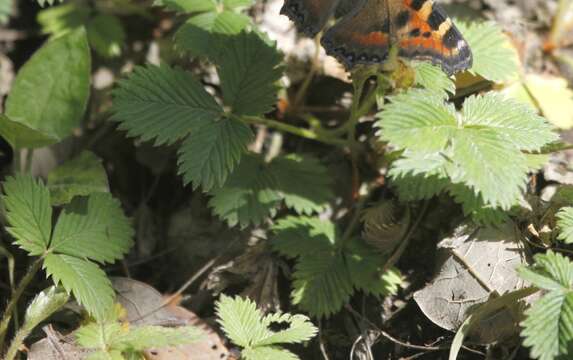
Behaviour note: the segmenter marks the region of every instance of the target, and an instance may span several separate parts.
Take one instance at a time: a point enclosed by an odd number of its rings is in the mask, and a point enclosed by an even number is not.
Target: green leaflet
[[[6,102],[6,116],[0,119],[0,133],[14,148],[38,147],[53,144],[71,135],[72,130],[79,125],[84,113],[89,95],[89,90],[91,63],[90,53],[84,28],[79,28],[64,35],[46,42],[19,71]]]

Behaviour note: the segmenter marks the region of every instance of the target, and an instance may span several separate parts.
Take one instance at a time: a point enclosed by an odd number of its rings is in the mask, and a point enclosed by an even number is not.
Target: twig
[[[388,271],[391,267],[395,265],[402,255],[407,247],[409,243],[411,238],[425,216],[429,207],[429,201],[425,201],[422,209],[419,215],[412,226],[408,232],[405,236],[400,245],[392,255],[387,261],[384,266],[382,271],[384,272]]]
[[[320,321],[319,323],[319,332],[318,336],[319,340],[319,347],[324,360],[328,360],[330,359],[327,353],[325,344],[324,343],[322,336],[322,325]]]
[[[463,265],[466,269],[478,282],[488,293],[493,294],[497,294],[497,291],[489,286],[489,285],[473,268],[455,249],[449,249],[449,250],[453,257]]]
[[[200,277],[206,272],[215,264],[219,257],[217,257],[212,259],[208,262],[200,269],[194,274],[174,293],[163,301],[161,308],[171,303],[174,299],[178,297]]]
[[[395,338],[380,328],[370,320],[362,315],[352,308],[352,306],[347,304],[345,308],[354,315],[367,323],[371,327],[377,331],[386,338],[391,341],[399,345],[404,347],[418,350],[429,351],[438,351],[447,350],[450,348],[446,346],[424,346],[411,344],[400,340]]]

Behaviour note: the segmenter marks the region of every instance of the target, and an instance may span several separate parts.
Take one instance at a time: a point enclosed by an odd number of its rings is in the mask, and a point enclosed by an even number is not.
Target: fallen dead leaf
[[[519,232],[513,223],[508,223],[498,229],[464,225],[457,228],[451,236],[440,242],[437,262],[439,269],[437,274],[430,284],[414,294],[414,299],[425,315],[438,326],[451,331],[456,331],[467,317],[472,308],[487,301],[491,297],[524,287],[524,282],[517,276],[516,267],[527,263],[527,256]],[[478,330],[472,333],[473,341],[488,343],[510,337],[518,330],[517,319],[510,309],[504,312],[495,314],[481,323]]]

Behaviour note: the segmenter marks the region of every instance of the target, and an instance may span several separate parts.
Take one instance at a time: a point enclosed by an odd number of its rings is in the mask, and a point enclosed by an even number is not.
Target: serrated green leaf
[[[86,27],[90,44],[98,54],[104,57],[116,57],[121,55],[125,40],[126,35],[121,22],[116,16],[105,14],[99,14],[88,21]]]
[[[455,85],[451,78],[439,67],[427,62],[414,62],[413,67],[415,71],[415,84],[434,92],[441,93],[444,97],[448,97],[448,93],[453,94],[455,93]]]
[[[90,89],[91,57],[84,28],[80,28],[49,41],[37,51],[18,73],[6,102],[6,115],[12,123],[17,123],[23,126],[17,127],[4,121],[0,121],[0,134],[8,140],[14,148],[33,147],[38,147],[52,144],[65,138],[71,134],[72,130],[80,124],[85,110]]]
[[[6,209],[6,215],[8,222],[7,230],[15,239],[16,244],[27,251],[29,255],[36,256],[41,255],[46,251],[50,241],[51,233],[51,225],[52,209],[50,205],[50,194],[47,188],[42,184],[30,176],[24,175],[15,175],[17,176],[7,178],[3,185],[5,194],[2,198]]]
[[[218,61],[221,84],[225,104],[230,107],[232,112],[237,115],[259,115],[271,110],[277,99],[278,81],[282,75],[282,68],[279,67],[282,57],[275,46],[270,46],[255,33],[243,33],[228,39],[222,49]]]
[[[245,348],[250,348],[256,341],[265,337],[269,333],[262,321],[263,317],[261,312],[257,308],[255,303],[247,298],[236,297],[234,298],[222,295],[216,305],[217,320],[225,334],[236,344]]]
[[[292,258],[308,254],[315,254],[333,249],[336,245],[335,241],[336,231],[335,225],[332,222],[314,217],[299,217],[290,216],[281,219],[274,225],[272,229],[275,235],[272,239],[271,244],[273,250],[277,251],[286,256]]]
[[[558,239],[568,244],[573,243],[573,207],[565,207],[560,210],[556,215],[557,221],[557,226],[559,230]]]
[[[48,175],[47,185],[50,190],[52,205],[60,205],[68,203],[76,196],[86,196],[95,192],[109,192],[109,186],[106,172],[99,158],[89,151],[84,151],[74,158],[67,161],[53,170]]]
[[[350,276],[343,257],[339,252],[333,251],[323,252],[301,257],[295,266],[293,288],[291,295],[293,304],[297,305],[302,309],[317,317],[328,317],[341,309],[344,304],[349,300],[350,296],[353,292],[353,288]]]
[[[481,195],[485,203],[505,209],[509,209],[513,205],[517,203],[526,186],[528,169],[525,157],[518,149],[508,146],[505,140],[501,138],[495,130],[487,128],[467,128],[458,132],[453,139],[453,151],[452,158],[459,171],[459,176],[453,179],[456,183],[461,182],[472,188],[476,193]]]
[[[294,354],[287,350],[275,347],[269,346],[260,347],[249,349],[245,349],[241,354],[245,360],[266,360],[270,359],[277,360],[299,360],[300,358]]]
[[[477,224],[488,226],[499,226],[510,220],[509,213],[493,206],[484,204],[484,202],[480,195],[478,195],[471,189],[461,184],[450,184],[447,188],[448,193],[453,197],[454,201],[462,206],[463,214],[466,216],[471,218]]]
[[[499,94],[493,93],[489,93],[483,96],[471,96],[464,103],[462,114],[464,119],[464,126],[483,126],[495,130],[496,135],[504,138],[507,142],[511,143],[517,148],[524,151],[539,151],[544,145],[559,140],[558,134],[552,131],[551,125],[545,121],[542,117],[538,116],[535,109],[526,104],[522,103],[506,98]]]
[[[274,216],[276,209],[280,204],[282,198],[281,194],[277,191],[278,183],[269,165],[265,163],[261,157],[251,155],[244,156],[240,164],[237,168],[229,177],[225,185],[221,188],[211,190],[210,194],[213,196],[209,202],[209,206],[213,209],[214,213],[226,221],[230,226],[234,226],[238,224],[242,227],[246,227],[250,224],[260,224],[263,220],[269,216]]]
[[[215,187],[221,187],[226,181],[228,176],[238,164],[242,156],[247,150],[247,146],[253,139],[253,135],[248,125],[236,120],[224,118],[217,121],[206,121],[197,125],[193,132],[185,141],[179,151],[178,163],[179,167],[179,174],[183,176],[185,184],[193,183],[193,189],[201,186],[205,192]]]
[[[403,282],[403,278],[398,270],[394,268],[384,271],[384,267],[387,259],[373,248],[365,244],[359,239],[353,239],[345,246],[344,253],[346,262],[352,282],[356,288],[373,295],[378,296],[384,296],[396,294]]]
[[[415,89],[392,97],[390,103],[385,105],[384,111],[378,114],[379,121],[375,125],[380,129],[378,133],[382,141],[386,141],[400,148],[405,148],[411,151],[432,152],[444,149],[458,127],[454,107],[444,105],[443,99],[431,91]]]
[[[300,213],[310,213],[322,210],[333,195],[328,185],[330,181],[325,174],[327,170],[312,158],[295,155],[284,157],[278,157],[266,164],[260,156],[251,155],[244,157],[241,163],[222,188],[211,190],[212,199],[209,204],[219,216],[228,221],[229,225],[233,226],[239,224],[243,227],[250,223],[258,224],[268,216],[274,216],[275,211],[283,198],[289,207]]]
[[[531,349],[531,357],[543,360],[553,360],[559,356],[566,357],[573,352],[573,292],[551,291],[535,303],[525,312],[526,318],[521,324],[523,328],[521,335],[524,339],[523,344]]]
[[[75,333],[77,343],[83,347],[89,349],[103,349],[108,350],[112,342],[123,333],[127,331],[119,322],[99,322],[101,323],[92,322],[80,327]]]
[[[320,163],[318,159],[308,155],[291,154],[284,157],[277,157],[272,163],[273,171],[279,183],[280,191],[284,198],[286,205],[298,213],[307,215],[324,210],[330,200],[334,197],[331,187],[331,178],[328,173],[328,169]]]
[[[52,241],[50,247],[53,251],[81,258],[86,258],[103,263],[112,262],[123,257],[132,245],[134,232],[129,221],[124,214],[118,201],[107,193],[94,193],[87,197],[77,197],[68,205],[63,210],[54,229]]]
[[[534,257],[535,261],[534,266],[527,268],[520,268],[519,273],[521,277],[530,282],[535,286],[547,290],[561,290],[565,291],[573,289],[573,264],[567,257],[549,250],[546,254],[539,254]]]
[[[307,341],[314,337],[317,334],[318,330],[310,321],[308,317],[300,314],[292,315],[288,313],[284,314],[280,313],[267,314],[262,321],[267,328],[279,324],[288,326],[286,329],[277,331],[269,331],[265,338],[259,339],[255,342],[255,346],[267,346],[275,344],[286,343],[292,344]]]
[[[214,121],[220,118],[223,110],[191,74],[177,68],[173,69],[166,66],[157,66],[149,65],[145,67],[138,67],[127,79],[120,81],[119,86],[113,93],[114,99],[112,109],[113,113],[112,120],[119,122],[119,128],[127,131],[129,136],[138,137],[145,141],[154,139],[156,145],[165,144],[171,144],[187,135],[194,126],[206,121]]]
[[[198,341],[204,333],[197,328],[190,326],[183,326],[174,328],[170,328],[161,326],[148,326],[131,327],[128,332],[123,332],[112,338],[108,344],[112,348],[121,351],[141,351],[152,348],[163,348],[172,346],[176,346],[188,344]]]
[[[473,65],[470,71],[478,74],[485,78],[494,82],[504,82],[516,78],[518,73],[518,61],[517,52],[499,26],[492,22],[482,22],[467,24],[461,22],[457,22],[457,26],[467,41],[472,51],[473,57]]]
[[[497,95],[488,94],[483,96],[471,97],[467,100],[461,113],[456,113],[452,107],[443,103],[442,99],[427,91],[413,90],[394,97],[391,103],[378,115],[380,119],[376,125],[380,130],[381,140],[386,141],[404,151],[403,158],[396,161],[389,174],[399,183],[403,177],[410,182],[408,190],[414,190],[420,196],[428,196],[443,190],[445,185],[440,179],[447,179],[455,185],[462,185],[471,188],[474,197],[481,197],[484,206],[507,209],[518,203],[525,186],[530,165],[522,151],[537,150],[556,139],[549,126],[528,107]],[[426,192],[413,189],[419,184],[421,178],[417,174],[433,180]],[[488,217],[495,214],[489,211],[479,213]]]
[[[104,319],[107,313],[113,305],[114,293],[111,283],[104,272],[94,263],[71,256],[60,254],[49,254],[45,257],[43,265],[48,276],[51,276],[55,284],[62,284],[68,293],[72,293],[77,301],[96,319]]]
[[[255,1],[256,0],[222,0],[222,4],[223,4],[225,8],[237,10],[242,10],[250,7],[254,5]]]
[[[221,51],[230,36],[238,34],[247,28],[251,21],[248,16],[227,10],[220,12],[209,12],[197,15],[191,18],[179,28],[175,35],[175,42],[177,47],[195,56],[205,56],[213,60],[219,59]]]
[[[243,353],[253,350],[264,348],[270,348],[270,345],[285,343],[297,343],[309,340],[317,334],[317,329],[306,316],[277,313],[271,314],[263,317],[261,312],[257,309],[256,304],[247,298],[237,297],[233,298],[222,295],[216,306],[218,321],[226,335],[236,344],[244,348]],[[281,324],[289,326],[285,330],[273,331],[268,328],[274,324]]]

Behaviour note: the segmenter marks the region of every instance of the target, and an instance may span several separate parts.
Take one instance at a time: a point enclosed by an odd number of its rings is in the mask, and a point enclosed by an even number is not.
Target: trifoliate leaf
[[[125,40],[126,35],[121,22],[116,16],[105,14],[100,14],[90,19],[86,26],[86,28],[90,44],[98,54],[104,57],[116,57],[121,55]]]
[[[425,152],[433,152],[444,149],[458,128],[458,125],[454,108],[450,106],[446,106],[441,98],[434,93],[427,90],[419,90],[415,89],[392,97],[390,103],[385,105],[384,111],[378,114],[379,121],[375,124],[380,129],[378,133],[382,141],[386,141],[400,148],[404,148],[414,152],[418,151]]]
[[[549,126],[528,107],[497,95],[488,95],[468,98],[462,111],[459,115],[451,106],[446,104],[433,93],[427,91],[413,90],[394,97],[389,105],[378,115],[381,140],[386,141],[404,151],[404,158],[395,162],[397,168],[389,173],[393,178],[398,179],[407,175],[423,175],[435,180],[448,178],[454,184],[462,184],[470,188],[476,196],[480,196],[485,205],[507,209],[518,203],[526,183],[529,163],[522,151],[537,150],[557,138]],[[437,180],[426,193],[430,195],[440,190],[441,184]]]
[[[557,227],[559,228],[559,232],[558,239],[568,244],[573,243],[573,207],[565,207],[560,210],[556,215],[557,219]]]
[[[186,184],[192,183],[194,188],[201,186],[205,192],[215,187],[219,187],[224,184],[228,176],[238,164],[249,143],[253,141],[253,135],[248,125],[234,119],[223,118],[217,121],[205,121],[198,125],[180,148],[178,161],[179,165],[179,174],[183,175],[183,179]]]
[[[245,360],[266,360],[270,359],[277,360],[300,360],[300,358],[294,354],[287,350],[269,346],[259,347],[251,349],[245,349],[241,354]]]
[[[128,332],[124,332],[119,334],[110,340],[109,346],[120,351],[141,351],[152,348],[162,348],[183,345],[193,343],[201,338],[203,332],[197,328],[190,326],[186,326],[171,328],[160,326],[140,326],[130,328]]]
[[[231,174],[223,187],[218,189],[214,189],[209,193],[213,196],[208,205],[213,209],[214,213],[226,221],[231,226],[239,225],[245,227],[252,223],[256,225],[260,223],[269,216],[273,216],[282,199],[281,194],[277,191],[278,183],[276,178],[270,168],[269,164],[264,163],[263,159],[257,156],[251,155],[244,157],[235,171]]]
[[[350,276],[355,287],[367,293],[379,296],[383,296],[396,294],[403,281],[402,277],[399,271],[393,268],[386,271],[383,271],[387,259],[373,248],[365,244],[359,239],[353,239],[345,246],[344,253]]]
[[[218,321],[226,335],[236,344],[244,348],[242,354],[247,359],[246,352],[256,357],[268,351],[256,352],[260,349],[276,349],[280,353],[281,349],[271,346],[283,343],[298,343],[309,340],[316,335],[317,329],[306,316],[276,313],[263,317],[261,312],[256,308],[256,304],[247,298],[237,297],[233,298],[222,295],[216,306]],[[273,325],[286,325],[287,329],[276,331],[270,330]]]
[[[55,284],[62,284],[68,293],[72,293],[77,301],[84,306],[87,311],[97,319],[104,319],[107,313],[113,305],[114,293],[111,283],[104,272],[94,263],[71,256],[60,254],[49,254],[45,257],[43,265],[49,277],[51,276]]]
[[[542,117],[538,116],[534,108],[526,104],[518,102],[514,100],[506,98],[499,94],[493,93],[489,93],[484,96],[471,96],[464,103],[462,114],[465,127],[474,126],[484,126],[494,130],[497,136],[503,137],[506,141],[511,143],[517,148],[524,151],[538,151],[545,145],[559,139],[557,133],[553,132],[551,127]]]
[[[50,205],[50,194],[47,188],[42,184],[30,176],[22,175],[7,178],[3,185],[5,194],[2,198],[6,209],[6,215],[8,223],[7,230],[15,239],[15,243],[33,256],[41,255],[46,251],[50,241],[51,233],[52,209]]]
[[[109,192],[109,186],[106,172],[99,158],[89,151],[84,151],[76,157],[67,161],[50,172],[48,175],[47,185],[50,190],[52,205],[60,205],[68,203],[76,196],[86,196],[95,192]]]
[[[328,317],[341,309],[341,308],[349,299],[353,292],[353,288],[350,275],[347,268],[343,257],[341,253],[333,250],[315,253],[300,257],[295,267],[293,289],[291,296],[293,304],[297,305],[302,309],[317,317]]]
[[[213,60],[219,59],[221,51],[225,44],[225,41],[230,37],[238,34],[245,29],[252,22],[248,16],[224,9],[222,12],[208,12],[195,16],[191,18],[179,28],[175,35],[175,42],[177,47],[195,56],[205,56]]]
[[[222,295],[216,306],[217,320],[225,334],[236,344],[244,348],[250,348],[258,341],[264,338],[268,335],[269,331],[263,323],[263,317],[261,312],[257,308],[255,303],[247,298],[236,297],[234,298]]]
[[[44,146],[58,142],[72,134],[73,129],[77,127],[82,121],[90,91],[91,58],[85,30],[80,27],[59,37],[46,42],[19,71],[6,102],[5,112],[10,121],[10,123],[0,122],[0,133],[14,148],[37,147]],[[11,123],[17,123],[23,126],[16,127]]]
[[[453,94],[455,93],[455,85],[451,78],[439,67],[427,62],[414,62],[413,67],[415,71],[415,84],[434,92],[441,93],[444,97],[448,97],[448,93]]]
[[[259,115],[271,110],[277,99],[278,81],[282,75],[282,70],[279,66],[282,57],[275,47],[269,45],[255,33],[248,33],[244,32],[227,40],[222,50],[220,57],[217,62],[219,66],[219,73],[225,106],[229,106],[234,114],[241,115]]]
[[[278,157],[272,162],[272,166],[287,207],[294,209],[299,214],[305,214],[309,215],[313,213],[322,211],[328,203],[333,197],[331,185],[331,178],[326,167],[321,164],[316,158],[307,155],[303,156],[294,154],[283,157]]]
[[[279,220],[272,229],[275,234],[271,242],[273,249],[288,257],[292,258],[309,254],[314,254],[334,249],[336,245],[335,242],[336,230],[335,226],[332,222],[314,217],[298,217],[290,216]]]
[[[573,332],[573,291],[561,291],[555,290],[545,295],[535,303],[525,312],[526,318],[521,324],[523,328],[521,335],[524,339],[523,344],[531,349],[531,357],[543,360],[552,360],[560,357],[567,358],[572,354]]]
[[[492,22],[466,24],[458,21],[457,26],[467,41],[472,51],[473,57],[473,65],[470,71],[478,74],[488,80],[495,82],[505,82],[517,77],[518,67],[518,59],[517,52],[506,35],[502,31],[499,26]]]
[[[54,230],[52,242],[50,247],[53,251],[82,258],[86,258],[100,262],[112,262],[123,257],[132,245],[134,232],[129,221],[124,214],[118,201],[107,193],[94,193],[87,197],[77,197],[66,207],[60,216]]]
[[[206,121],[214,121],[220,118],[223,110],[190,73],[177,68],[173,69],[166,66],[156,66],[151,65],[144,67],[139,67],[126,79],[119,82],[119,87],[113,92],[114,98],[112,110],[114,114],[111,119],[120,122],[119,128],[127,131],[129,136],[139,137],[144,141],[155,139],[155,144],[170,144],[186,136],[194,127]]]

